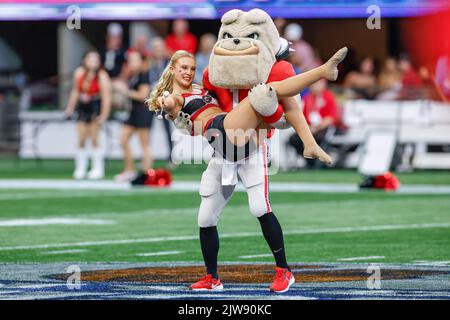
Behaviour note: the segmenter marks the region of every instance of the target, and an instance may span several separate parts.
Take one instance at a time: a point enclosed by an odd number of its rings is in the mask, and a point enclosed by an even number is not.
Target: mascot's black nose
[[[240,41],[239,39],[235,39],[233,40],[236,45],[237,45],[241,42]]]

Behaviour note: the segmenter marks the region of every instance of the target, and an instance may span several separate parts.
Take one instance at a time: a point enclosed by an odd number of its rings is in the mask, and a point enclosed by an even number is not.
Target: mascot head
[[[244,12],[238,9],[234,9],[224,14],[221,20],[222,24],[218,36],[218,40],[215,45],[209,61],[209,79],[212,84],[218,87],[222,87],[232,89],[248,89],[261,82],[265,83],[281,49],[282,45],[278,31],[270,16],[265,12],[259,9],[254,9],[248,12]]]

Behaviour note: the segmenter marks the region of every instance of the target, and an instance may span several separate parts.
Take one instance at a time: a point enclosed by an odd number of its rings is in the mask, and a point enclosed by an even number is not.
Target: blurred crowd
[[[75,161],[74,179],[101,179],[104,175],[103,157],[98,141],[99,126],[110,116],[111,111],[122,110],[127,112],[127,118],[124,120],[120,140],[124,157],[124,163],[123,170],[114,177],[118,181],[127,181],[138,182],[153,166],[153,158],[151,150],[151,130],[155,113],[149,112],[144,103],[151,91],[155,87],[168,63],[171,55],[176,51],[182,49],[195,54],[197,62],[197,71],[194,82],[201,83],[203,69],[208,65],[209,57],[216,40],[215,35],[208,33],[203,34],[199,39],[189,31],[189,23],[185,19],[174,20],[172,27],[172,32],[164,38],[156,36],[151,38],[139,34],[129,48],[125,47],[123,29],[119,23],[108,24],[104,47],[100,51],[90,50],[82,59],[80,67],[75,70],[72,83],[72,88],[65,112],[67,118],[71,118],[76,110],[77,120],[78,143]],[[138,136],[142,153],[141,166],[137,171],[135,166],[134,159],[130,146],[130,141],[133,135]],[[174,166],[171,156],[172,147],[171,132],[172,128],[169,122],[163,118],[169,152],[168,164]],[[91,140],[92,146],[91,155],[86,147],[87,140]],[[87,171],[90,155],[92,160],[91,170]]]
[[[104,173],[102,156],[94,149],[93,168],[89,174],[86,170],[85,140],[91,139],[93,146],[97,147],[97,137],[100,125],[109,118],[113,112],[119,110],[126,111],[127,117],[124,121],[120,142],[124,153],[124,168],[115,178],[120,181],[129,181],[137,178],[140,172],[146,172],[153,167],[153,159],[150,146],[150,137],[154,114],[148,111],[143,102],[157,83],[173,52],[182,49],[196,55],[197,67],[194,83],[202,84],[203,69],[208,65],[210,54],[217,40],[216,35],[209,33],[204,33],[198,37],[191,33],[188,20],[178,19],[171,26],[171,33],[164,37],[158,36],[136,35],[128,47],[124,41],[124,29],[120,23],[110,23],[107,27],[104,44],[96,46],[101,50],[92,50],[85,55],[73,77],[71,94],[66,107],[66,116],[70,117],[77,111],[78,115],[77,122],[79,141],[77,156],[79,167],[74,174],[75,178],[102,178]],[[406,53],[379,61],[371,56],[364,57],[358,61],[356,52],[349,47],[349,53],[341,66],[339,81],[330,85],[323,79],[301,93],[303,111],[313,134],[319,142],[326,141],[326,136],[332,131],[344,130],[346,125],[341,122],[339,102],[349,99],[394,100],[431,99],[446,101],[450,98],[450,58],[445,56],[438,59],[434,66],[415,66]],[[294,50],[287,58],[297,73],[305,72],[323,63],[321,53],[304,38],[303,29],[299,23],[288,23],[285,19],[277,18],[275,23],[281,36],[288,40]],[[131,137],[137,134],[142,150],[141,170],[136,170],[129,145]],[[301,156],[303,148],[301,141],[294,136],[288,141]],[[172,128],[168,121],[163,119],[169,149],[172,150],[171,132]],[[173,164],[170,155],[168,159],[169,164]]]
[[[403,100],[430,99],[447,101],[450,97],[450,68],[449,57],[443,56],[432,66],[415,66],[406,52],[396,57],[388,57],[381,61],[372,56],[366,56],[358,61],[357,54],[353,49],[349,47],[349,54],[342,64],[340,72],[340,81],[334,91],[344,93],[344,99],[391,100]],[[308,43],[303,37],[303,29],[299,24],[295,23],[286,24],[286,20],[280,18],[275,21],[281,35],[291,42],[294,52],[289,56],[289,60],[293,65],[297,72],[306,72],[322,63],[320,52]]]
[[[330,136],[346,132],[347,128],[341,117],[341,109],[338,103],[351,99],[380,100],[408,100],[427,99],[443,101],[449,101],[450,95],[450,60],[448,56],[443,56],[438,59],[434,66],[415,66],[408,55],[404,53],[396,57],[387,57],[381,62],[372,56],[366,56],[359,60],[356,59],[357,53],[349,47],[349,53],[341,65],[339,81],[330,88],[326,80],[319,81],[303,92],[301,94],[304,115],[317,142],[326,150]],[[303,38],[303,28],[298,23],[288,23],[285,19],[279,18],[274,21],[280,34],[290,42],[294,50],[288,58],[297,73],[308,71],[322,64],[321,53]],[[288,145],[295,149],[300,158],[303,153],[303,144],[297,135],[293,134],[288,141]],[[320,166],[319,161],[307,160],[306,167],[313,168]]]
[[[135,37],[129,48],[125,47],[123,40],[123,27],[118,23],[110,23],[107,28],[104,48],[98,52],[99,62],[96,67],[106,72],[108,79],[107,89],[101,100],[110,102],[110,106],[106,106],[96,115],[100,122],[105,120],[105,110],[126,110],[129,116],[124,122],[121,138],[121,143],[124,154],[124,168],[115,178],[120,181],[127,181],[139,178],[139,171],[135,167],[129,143],[132,136],[137,133],[142,150],[141,172],[146,172],[154,166],[150,145],[150,136],[154,114],[147,111],[143,103],[157,83],[173,52],[182,49],[196,55],[197,67],[194,83],[202,84],[203,69],[208,65],[209,58],[217,38],[213,33],[205,33],[198,37],[190,32],[188,20],[179,19],[174,21],[171,27],[172,32],[165,37],[156,36],[149,38],[143,35]],[[356,58],[357,54],[350,48],[349,55],[341,66],[339,82],[335,83],[330,87],[326,80],[319,81],[301,93],[303,112],[312,132],[319,144],[326,143],[327,134],[346,129],[341,120],[339,102],[348,99],[389,100],[427,99],[447,100],[450,95],[449,57],[441,57],[433,69],[423,66],[415,67],[406,53],[396,57],[388,57],[381,62],[370,56],[363,57],[359,62]],[[296,73],[305,72],[322,64],[321,53],[304,39],[302,26],[296,23],[288,23],[285,19],[277,18],[275,23],[281,36],[288,40],[294,50],[288,58]],[[85,76],[81,75],[82,80],[74,79],[74,91],[83,91],[83,81],[86,91],[81,97],[86,98],[93,85],[84,83],[89,77],[88,71]],[[303,152],[303,144],[294,134],[288,142],[301,156]],[[169,149],[172,150],[171,127],[167,120],[163,119]],[[79,130],[80,136],[88,138],[87,132],[94,132],[92,138],[95,143],[98,128]],[[75,107],[75,101],[70,102],[65,112],[70,116]],[[85,171],[81,170],[75,177],[80,178],[85,177]],[[93,93],[100,95],[102,85],[98,84],[99,90]],[[84,148],[84,141],[80,140],[79,148]],[[94,172],[95,178],[103,174]],[[91,78],[96,79],[95,70]],[[309,162],[308,166],[314,166],[314,162]],[[169,156],[168,162],[173,163]],[[86,60],[82,65],[86,66]]]

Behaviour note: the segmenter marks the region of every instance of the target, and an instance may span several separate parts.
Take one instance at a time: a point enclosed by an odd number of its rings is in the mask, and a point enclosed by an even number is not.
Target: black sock
[[[218,279],[217,266],[217,260],[219,248],[219,238],[217,229],[216,225],[212,227],[200,228],[200,240],[201,248],[208,275],[211,274],[213,278]]]
[[[289,268],[286,260],[284,244],[282,228],[273,212],[270,212],[258,218],[261,225],[262,232],[272,252],[276,262],[276,266],[280,268]]]

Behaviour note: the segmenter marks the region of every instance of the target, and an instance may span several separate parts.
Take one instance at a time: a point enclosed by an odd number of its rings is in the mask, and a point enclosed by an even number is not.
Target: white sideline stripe
[[[16,194],[0,194],[0,201],[24,200],[41,199],[55,199],[74,198],[78,198],[108,196],[121,196],[142,195],[146,195],[152,191],[150,190],[130,190],[121,192],[107,191],[96,192],[85,190],[80,191],[76,192],[72,192],[68,190],[62,190],[59,192],[39,192]]]
[[[146,253],[142,253],[136,254],[136,256],[143,257],[154,256],[171,255],[181,254],[183,252],[179,251],[162,251],[160,252]]]
[[[110,240],[72,243],[54,244],[29,245],[25,246],[20,246],[0,247],[0,251],[22,250],[73,247],[94,246],[120,244],[146,243],[155,242],[197,240],[199,235],[191,235],[189,236],[157,237],[150,238],[134,239]],[[338,233],[355,232],[378,231],[393,230],[416,229],[439,228],[450,228],[450,222],[445,222],[443,223],[429,223],[400,225],[382,225],[368,226],[346,227],[306,229],[284,232],[284,234],[289,235],[315,234],[326,233]],[[245,232],[241,233],[222,234],[220,238],[228,238],[247,237],[260,236],[261,232]]]
[[[248,255],[240,256],[237,258],[245,259],[249,259],[263,257],[272,257],[272,254],[259,254],[257,255]]]
[[[29,226],[57,225],[110,225],[115,223],[114,221],[98,219],[76,218],[43,218],[39,219],[20,219],[0,220],[0,227],[6,227]]]
[[[445,266],[450,265],[450,261],[435,261],[419,260],[415,260],[417,261],[413,261],[414,265],[429,266]]]
[[[339,261],[348,261],[371,260],[385,259],[385,256],[368,256],[366,257],[356,257],[344,258],[336,259]]]
[[[72,249],[70,250],[62,250],[52,251],[42,252],[42,254],[51,255],[65,254],[78,253],[83,253],[89,251],[86,249]]]
[[[31,285],[22,285],[14,286],[13,289],[41,289],[57,287],[64,287],[68,285],[66,284],[33,284]]]
[[[46,189],[69,190],[134,190],[132,191],[143,190],[134,188],[128,183],[121,183],[107,180],[101,181],[85,181],[63,180],[41,179],[37,180],[25,179],[0,179],[0,189]],[[272,182],[269,189],[273,192],[322,192],[327,193],[331,192],[336,193],[356,193],[360,191],[357,184],[347,183],[310,183]],[[450,185],[402,185],[396,193],[405,194],[450,194]],[[147,188],[142,188],[150,192],[161,191],[186,191],[198,192],[199,186],[199,181],[174,181],[170,187],[161,189]],[[239,184],[235,190],[241,192],[246,190]]]
[[[110,181],[85,181],[63,180],[41,179],[37,180],[25,179],[0,179],[0,189],[56,189],[60,190],[64,189],[69,190],[78,190],[82,189],[93,190],[126,190],[131,189],[131,184],[127,183],[122,183]]]

